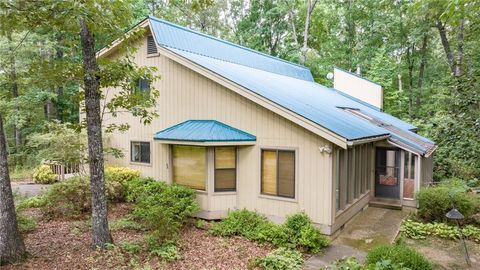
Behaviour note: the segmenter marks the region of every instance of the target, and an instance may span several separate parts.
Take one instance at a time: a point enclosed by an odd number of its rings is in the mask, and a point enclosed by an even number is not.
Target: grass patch
[[[113,220],[109,222],[109,226],[111,231],[124,230],[145,230],[145,226],[133,220],[129,217],[124,217],[122,218]]]

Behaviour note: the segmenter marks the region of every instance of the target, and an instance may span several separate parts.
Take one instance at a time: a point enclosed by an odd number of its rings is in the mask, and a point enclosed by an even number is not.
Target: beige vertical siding
[[[168,146],[152,140],[154,133],[183,121],[191,119],[214,119],[258,136],[255,146],[240,146],[238,152],[238,163],[237,192],[233,195],[199,195],[199,203],[204,210],[216,211],[240,208],[255,210],[268,215],[282,218],[297,211],[305,211],[317,224],[331,225],[332,193],[332,161],[330,155],[319,151],[319,147],[327,145],[333,147],[331,143],[320,137],[258,105],[207,78],[202,76],[164,56],[147,57],[146,52],[145,38],[135,55],[135,62],[141,66],[155,66],[162,78],[153,85],[160,91],[157,107],[159,117],[154,120],[151,125],[143,126],[128,113],[123,113],[108,122],[129,123],[132,127],[124,133],[116,133],[109,136],[110,145],[125,150],[125,157],[121,159],[109,158],[109,163],[140,169],[143,175],[170,182],[170,155]],[[260,155],[262,147],[294,149],[297,157],[296,198],[291,200],[260,196]],[[130,141],[150,141],[152,146],[151,164],[145,165],[130,162]],[[114,91],[110,90],[108,94],[111,98]]]

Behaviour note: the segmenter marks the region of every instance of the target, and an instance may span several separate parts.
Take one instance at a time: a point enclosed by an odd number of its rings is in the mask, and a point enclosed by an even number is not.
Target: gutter
[[[390,138],[390,134],[386,134],[388,135],[384,135],[372,137],[360,139],[353,140],[347,141],[347,146],[351,146],[368,143],[371,142],[383,140]]]

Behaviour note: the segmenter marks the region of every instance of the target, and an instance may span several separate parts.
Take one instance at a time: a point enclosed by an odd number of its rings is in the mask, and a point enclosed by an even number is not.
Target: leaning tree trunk
[[[3,126],[2,115],[0,115],[0,265],[8,263],[14,262],[25,257],[26,253],[24,244],[17,227],[17,222],[11,186],[9,175],[7,159],[7,153],[6,140]]]
[[[99,88],[98,65],[96,60],[94,36],[90,31],[88,26],[85,20],[81,18],[79,21],[80,27],[80,34],[83,56],[84,84],[88,143],[90,178],[91,182],[92,204],[92,243],[93,247],[105,248],[107,243],[113,242],[108,228],[107,209],[107,202],[105,194],[104,165],[102,138],[101,120],[100,111],[100,101],[101,97]]]

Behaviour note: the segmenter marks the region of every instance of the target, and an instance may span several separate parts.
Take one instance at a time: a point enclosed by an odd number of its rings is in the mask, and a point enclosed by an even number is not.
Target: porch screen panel
[[[236,191],[236,147],[215,147],[215,191]]]
[[[277,152],[274,150],[262,150],[262,154],[261,175],[262,173],[261,193],[266,194],[273,195],[277,195],[277,187],[276,183],[277,175]]]
[[[279,151],[278,154],[278,195],[280,196],[293,198],[295,195],[295,152],[291,151]]]
[[[172,146],[172,166],[173,182],[182,185],[195,189],[204,190],[206,189],[206,147],[186,146]]]
[[[354,198],[355,178],[356,177],[355,172],[355,166],[354,162],[355,160],[354,153],[353,149],[348,149],[347,153],[348,155],[347,162],[348,170],[347,168],[348,181],[347,186],[348,184],[347,193],[347,203],[351,203],[352,202]]]

